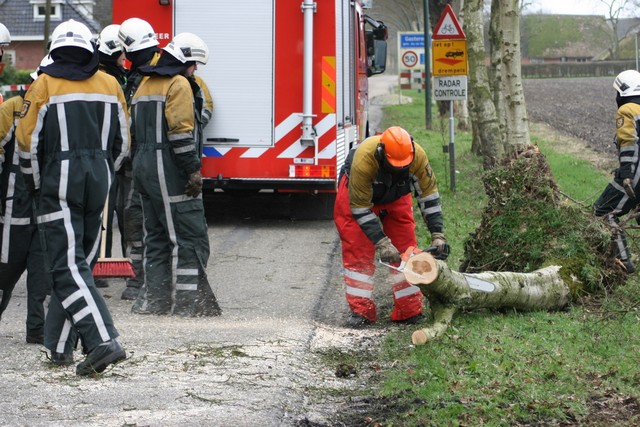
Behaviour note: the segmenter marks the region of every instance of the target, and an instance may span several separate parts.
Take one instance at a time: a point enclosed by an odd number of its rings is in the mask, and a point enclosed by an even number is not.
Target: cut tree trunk
[[[437,277],[431,284],[417,284],[430,302],[434,319],[433,324],[413,333],[412,342],[416,345],[423,345],[445,333],[454,315],[458,310],[495,309],[511,308],[523,311],[546,310],[561,310],[570,302],[570,289],[559,273],[561,266],[551,266],[528,273],[506,272],[486,272],[474,274],[467,274],[451,270],[445,262],[433,259],[433,265],[438,271]]]

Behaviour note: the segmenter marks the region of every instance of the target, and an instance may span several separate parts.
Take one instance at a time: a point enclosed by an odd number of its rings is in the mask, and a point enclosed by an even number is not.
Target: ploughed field
[[[592,78],[532,79],[523,80],[525,99],[530,122],[543,122],[562,132],[567,133],[582,140],[591,148],[606,155],[613,155],[615,151],[613,140],[615,133],[615,113],[617,108],[615,101],[615,90],[612,85],[615,77],[596,77]]]

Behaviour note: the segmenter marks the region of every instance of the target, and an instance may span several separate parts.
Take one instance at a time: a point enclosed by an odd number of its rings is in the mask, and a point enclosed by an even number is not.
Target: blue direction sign
[[[424,48],[425,44],[424,43],[424,34],[414,33],[410,34],[400,34],[400,49],[417,48]]]

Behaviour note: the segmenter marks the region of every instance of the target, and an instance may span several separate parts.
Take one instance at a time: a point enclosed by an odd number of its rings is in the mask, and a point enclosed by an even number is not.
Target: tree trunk
[[[490,70],[489,72],[491,92],[493,96],[493,101],[498,121],[499,131],[498,137],[503,151],[506,129],[506,117],[504,95],[502,89],[502,71],[501,46],[500,15],[499,17],[499,2],[494,0],[491,4],[491,12],[489,33],[490,47]]]
[[[503,68],[502,74],[506,105],[506,127],[505,152],[511,154],[530,144],[530,140],[528,120],[521,76],[521,64],[519,18],[519,7],[518,0],[492,0],[499,2],[500,18],[500,27],[502,32],[501,57]]]
[[[444,334],[451,323],[453,316],[458,310],[495,309],[509,308],[523,311],[546,310],[557,310],[566,307],[570,300],[570,288],[559,274],[560,266],[551,266],[529,273],[501,272],[486,272],[475,274],[462,273],[451,270],[444,261],[437,261],[438,275],[437,279],[428,285],[417,284],[430,302],[434,318],[433,324],[413,333],[412,342],[416,345],[422,345]]]
[[[467,39],[467,46],[469,62],[469,86],[470,104],[469,115],[478,134],[474,134],[474,140],[479,146],[485,169],[492,168],[503,155],[503,148],[499,133],[498,121],[491,94],[485,61],[483,13],[483,0],[466,0],[465,5],[465,32]]]

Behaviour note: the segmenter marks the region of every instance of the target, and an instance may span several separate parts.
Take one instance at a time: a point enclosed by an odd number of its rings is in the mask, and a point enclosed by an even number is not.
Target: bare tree
[[[505,132],[505,153],[509,154],[517,151],[530,143],[529,124],[525,101],[521,75],[520,30],[520,12],[518,0],[492,0],[498,3],[498,13],[491,17],[499,19],[500,38],[499,36],[500,47],[499,51],[502,69],[502,92],[504,96],[506,125]]]
[[[627,12],[630,12],[634,4],[637,8],[637,2],[630,0],[600,0],[601,3],[607,7],[607,11],[605,18],[611,29],[610,38],[611,36],[611,46],[609,50],[611,59],[619,59],[619,49],[620,41],[630,34],[633,28],[634,27],[623,28],[621,21],[621,15]]]
[[[466,0],[464,10],[465,19],[464,26],[467,39],[467,44],[469,63],[469,113],[473,126],[473,152],[482,156],[485,169],[492,168],[502,156],[503,150],[495,107],[493,101],[485,61],[486,55],[484,44],[483,0]]]

